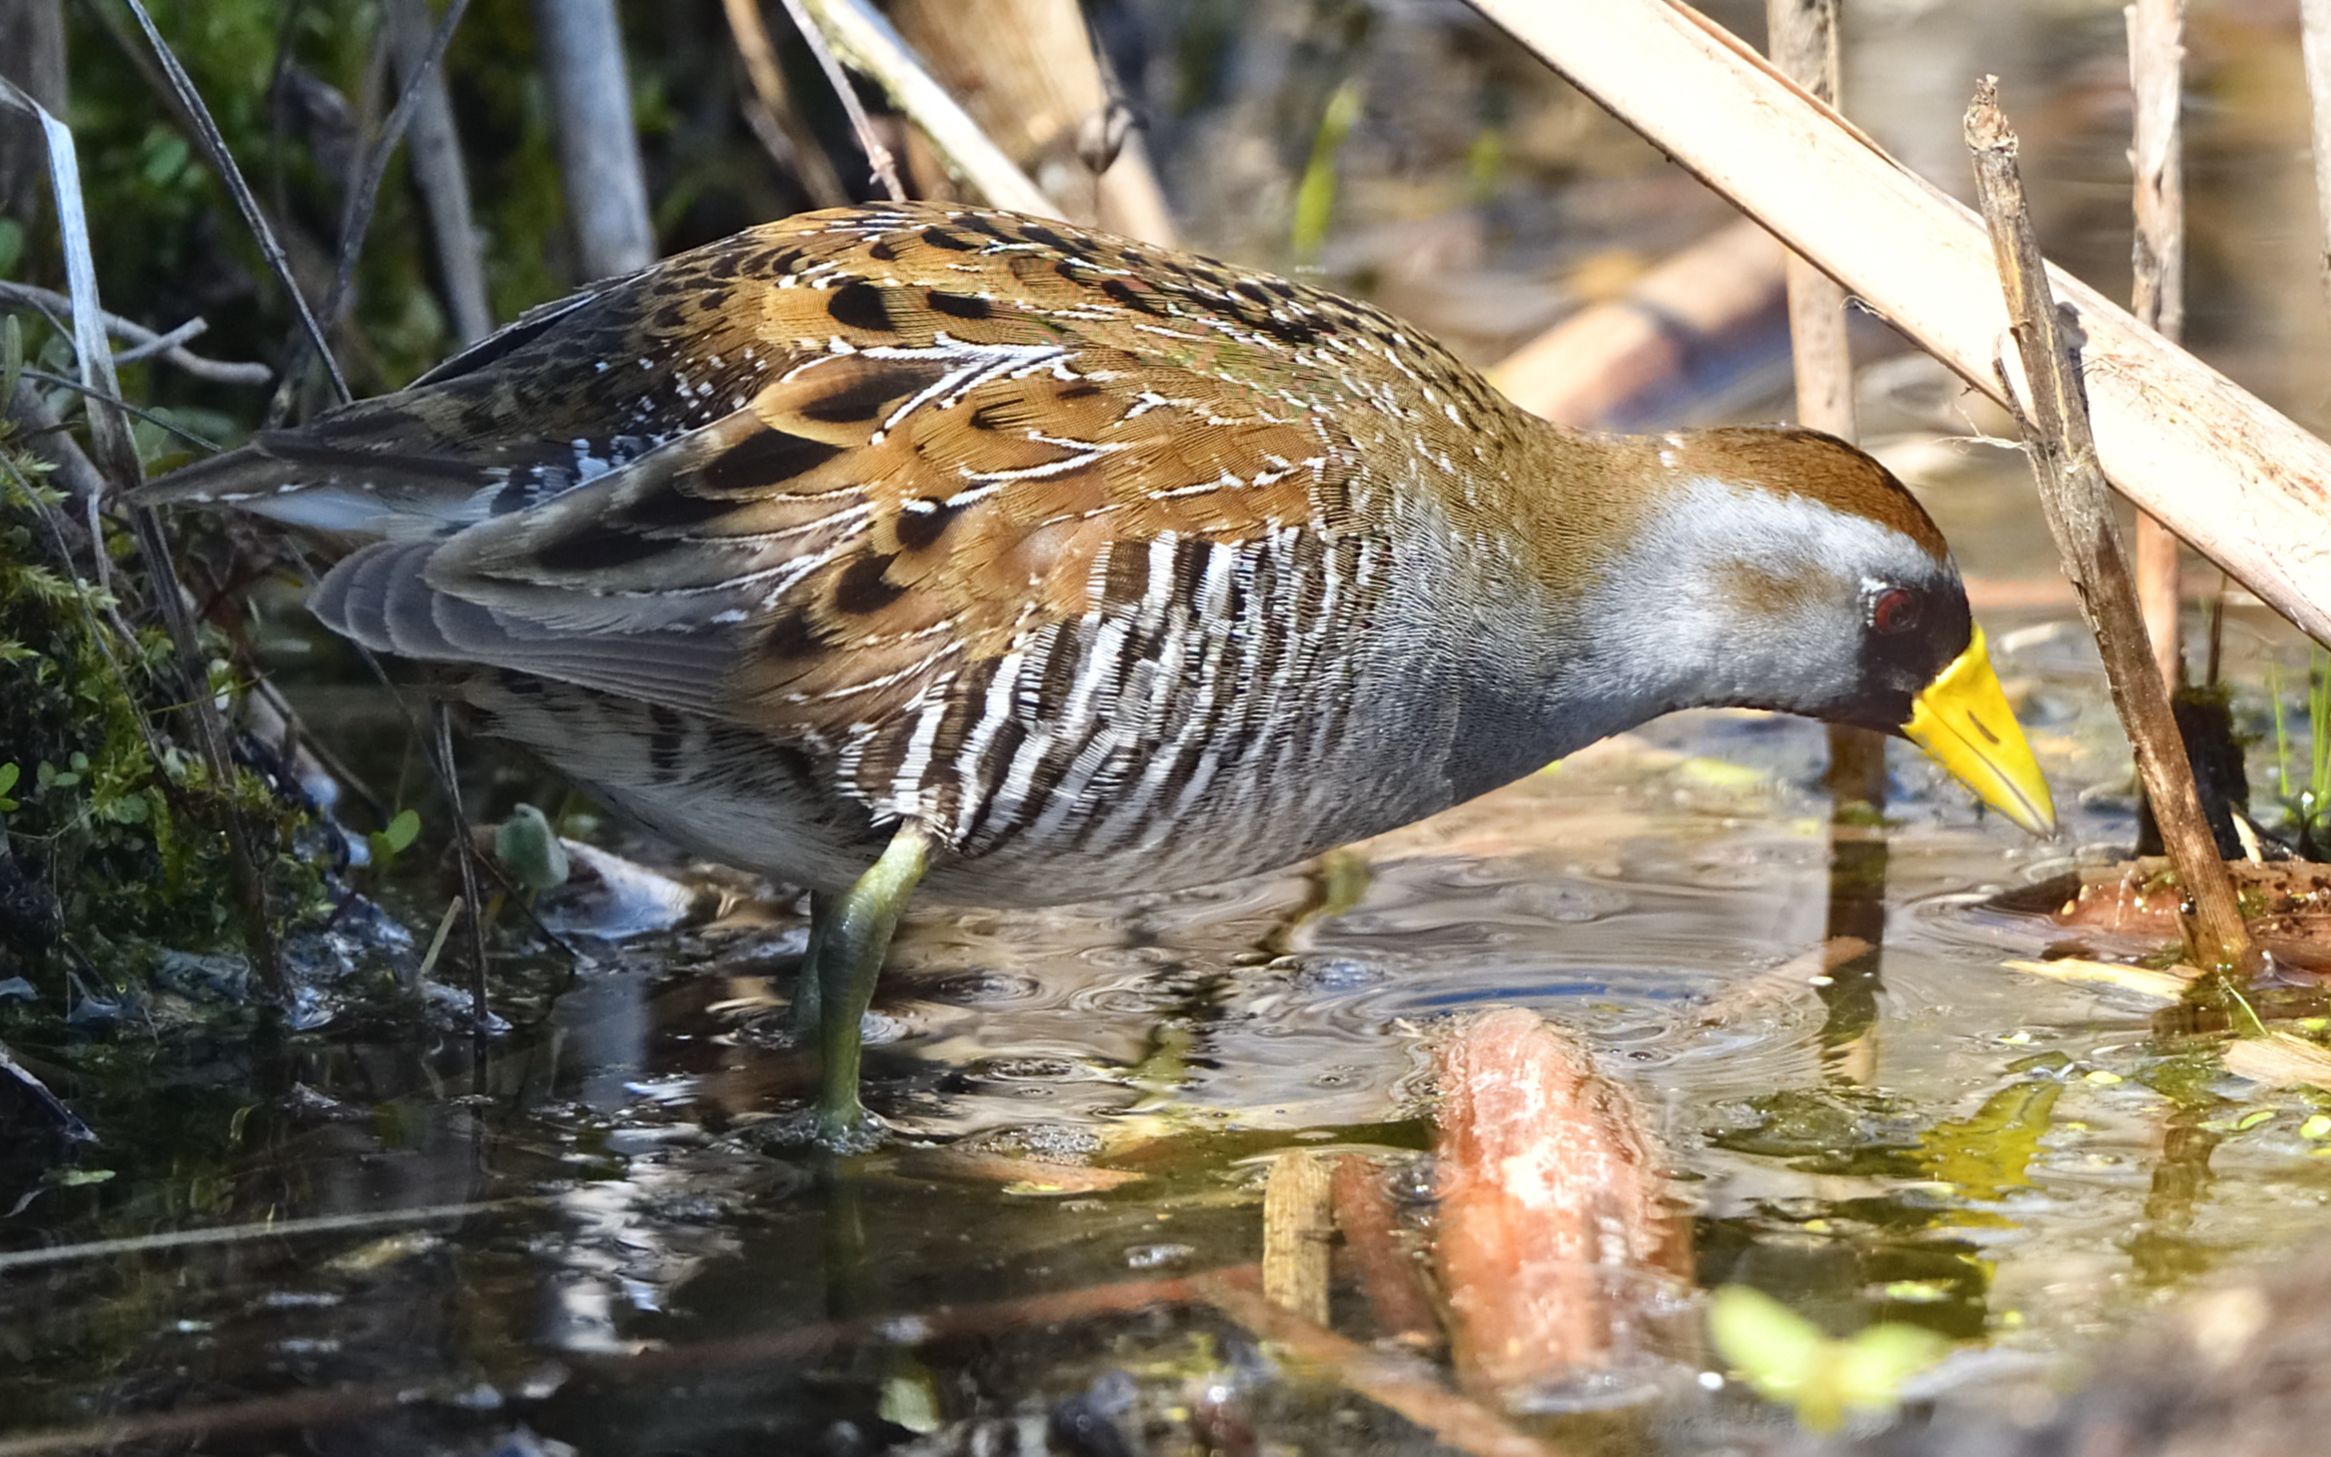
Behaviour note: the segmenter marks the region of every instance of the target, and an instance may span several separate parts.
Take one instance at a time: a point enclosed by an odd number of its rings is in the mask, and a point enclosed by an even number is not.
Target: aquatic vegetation
[[[136,623],[121,594],[137,589],[134,554],[110,523],[102,544],[76,543],[62,492],[48,482],[46,466],[19,447],[0,425],[0,765],[0,968],[62,996],[67,970],[98,986],[139,978],[166,952],[241,950],[244,932],[220,833],[227,814],[264,831],[270,902],[280,920],[294,921],[323,909],[321,871],[294,850],[311,819],[294,793],[256,768],[267,758],[254,744],[231,784],[214,783],[203,762],[170,737],[174,711],[186,692],[168,636],[157,625]],[[225,643],[212,638],[206,691],[233,706],[242,690],[225,661]],[[90,579],[76,547],[105,551],[116,591]]]

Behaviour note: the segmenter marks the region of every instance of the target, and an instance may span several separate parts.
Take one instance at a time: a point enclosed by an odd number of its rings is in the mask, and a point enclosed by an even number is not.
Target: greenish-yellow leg
[[[862,1127],[866,1120],[859,1096],[861,1025],[897,923],[927,862],[928,838],[920,825],[903,825],[875,864],[830,908],[832,915],[820,919],[813,899],[813,943],[822,1057],[822,1084],[817,1116],[820,1135],[829,1140],[843,1139]]]
[[[789,1015],[789,1028],[796,1042],[806,1042],[815,1037],[819,1031],[821,1001],[818,969],[825,932],[838,914],[839,897],[830,892],[812,891],[810,899],[810,925],[803,959]]]

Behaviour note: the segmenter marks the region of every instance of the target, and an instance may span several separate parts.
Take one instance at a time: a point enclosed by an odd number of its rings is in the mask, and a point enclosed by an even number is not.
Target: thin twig
[[[925,133],[950,168],[993,206],[1047,216],[1060,216],[1058,207],[985,133],[933,77],[885,19],[860,0],[787,0],[788,7],[806,11],[843,60],[872,79],[901,111]]]
[[[2184,0],[2137,0],[2127,8],[2134,123],[2131,159],[2134,176],[2133,294],[2131,312],[2138,321],[2174,341],[2181,337],[2184,312],[2184,236],[2181,131]],[[2180,682],[2182,588],[2179,539],[2152,515],[2139,511],[2136,518],[2135,559],[2138,595],[2159,671],[2173,693]]]
[[[867,157],[871,172],[894,202],[907,198],[891,152],[878,136],[850,78],[836,58],[825,34],[805,9],[802,0],[782,0],[788,12],[842,104],[856,136]]]
[[[771,156],[786,168],[813,204],[821,207],[843,205],[851,200],[824,149],[799,121],[797,110],[791,103],[774,45],[756,0],[723,0],[724,13],[755,98],[745,108],[746,120]]]
[[[482,1036],[490,1027],[487,991],[487,944],[477,874],[478,859],[461,793],[453,747],[450,707],[442,701],[434,706],[435,729],[434,747],[453,820],[466,921],[469,932],[472,1013],[475,1030]]]
[[[109,313],[101,321],[106,332],[131,344],[134,348],[116,356],[116,363],[126,363],[152,355],[194,377],[213,382],[244,385],[264,384],[274,376],[266,364],[206,359],[181,347],[185,330],[204,325],[201,319],[193,319],[164,335],[135,322]],[[64,295],[29,284],[0,281],[0,305],[12,304],[37,309],[60,321],[69,315],[72,303]]]
[[[194,127],[205,154],[236,205],[268,265],[285,288],[305,332],[323,364],[337,399],[343,403],[354,397],[326,340],[323,328],[302,292],[285,253],[196,87],[162,37],[142,0],[125,0],[148,41],[170,87]]]
[[[129,402],[118,393],[89,385],[80,380],[27,366],[20,371],[22,379],[52,385],[129,415],[199,449],[215,453],[223,448],[218,443],[171,420],[165,416]]]
[[[326,323],[335,325],[340,322],[388,165],[423,100],[427,81],[435,72],[471,0],[450,0],[446,12],[432,31],[426,45],[405,76],[403,89],[368,153],[363,168],[345,203],[339,232],[337,265],[321,312]],[[293,373],[299,360],[294,356],[285,373]]]
[[[457,1221],[481,1214],[548,1203],[553,1196],[518,1196],[496,1200],[289,1219],[276,1219],[231,1226],[171,1230],[155,1234],[114,1238],[0,1253],[0,1274],[88,1261],[109,1261],[166,1251],[388,1229]]]
[[[2143,784],[2194,910],[2184,921],[2189,949],[2202,964],[2250,970],[2257,956],[2199,798],[2164,683],[2154,665],[2096,452],[2080,372],[2058,312],[2024,199],[2016,137],[1999,108],[1995,78],[1980,82],[1965,122],[1982,210],[1988,223],[2030,404],[2024,405],[2001,359],[2002,385],[2022,428],[2047,520],[2104,660],[2111,694],[2134,750]]]

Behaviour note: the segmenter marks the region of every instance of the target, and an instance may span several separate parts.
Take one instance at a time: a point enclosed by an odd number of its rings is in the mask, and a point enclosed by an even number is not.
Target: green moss
[[[245,928],[221,828],[234,813],[253,829],[278,920],[313,915],[323,904],[320,873],[287,852],[306,818],[248,770],[220,786],[178,736],[182,716],[171,644],[159,627],[126,625],[121,604],[95,583],[73,575],[59,496],[43,482],[38,465],[0,434],[0,762],[14,769],[0,823],[0,968],[54,988],[67,968],[115,982],[143,975],[163,951],[242,951]],[[130,586],[134,560],[116,534],[106,543],[117,576]],[[238,689],[215,660],[209,690],[232,701]]]

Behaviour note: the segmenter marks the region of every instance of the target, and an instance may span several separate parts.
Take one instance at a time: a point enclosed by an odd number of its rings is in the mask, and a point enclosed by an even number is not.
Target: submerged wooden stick
[[[1983,225],[1965,207],[1903,167],[1866,136],[1782,77],[1764,59],[1687,7],[1661,0],[1471,0],[1472,4],[1686,168],[1720,191],[1975,387],[1998,398],[2007,394],[1994,362],[2005,317]],[[2112,302],[2059,271],[2054,288],[2082,319],[2101,465],[2119,488],[2321,642],[2331,637],[2331,448],[2195,358],[2140,326]]]
[[[1483,1400],[1511,1401],[1542,1385],[1613,1361],[1630,1298],[1620,1277],[1680,1269],[1687,1253],[1665,1198],[1661,1161],[1645,1119],[1625,1090],[1601,1078],[1587,1055],[1527,1008],[1506,1008],[1456,1023],[1434,1045],[1434,1072],[1440,1092],[1435,1149],[1440,1199],[1435,1247],[1459,1385]]]
[[[1367,1157],[1349,1153],[1336,1161],[1330,1183],[1336,1224],[1358,1276],[1379,1336],[1413,1346],[1430,1347],[1440,1343],[1440,1325],[1418,1264],[1400,1244],[1391,1203],[1384,1185],[1382,1171]]]
[[[2132,315],[2170,341],[2181,339],[2184,310],[2184,233],[2181,132],[2184,0],[2137,0],[2127,8],[2134,118],[2131,159],[2134,176],[2134,215]],[[2137,592],[2159,672],[2172,692],[2179,686],[2181,573],[2178,537],[2156,518],[2140,509],[2136,519]]]
[[[1981,80],[1965,123],[1983,213],[1987,220],[2031,406],[2012,405],[2022,429],[2048,524],[2099,644],[2113,700],[2135,751],[2140,775],[2193,910],[2182,918],[2191,952],[2200,964],[2247,969],[2256,957],[2231,882],[2202,808],[2165,686],[2153,664],[2121,540],[2098,465],[2081,370],[2062,327],[2024,198],[2016,138],[1999,107],[1995,77]],[[2022,392],[2002,388],[2012,402]]]
[[[1474,1457],[1561,1457],[1562,1450],[1520,1429],[1496,1411],[1445,1386],[1412,1357],[1389,1355],[1361,1344],[1276,1305],[1242,1285],[1216,1277],[1199,1277],[1195,1283],[1213,1306],[1254,1335],[1282,1348],[1293,1361],[1313,1368],[1346,1389],[1405,1418],[1447,1448]]]
[[[1322,1159],[1301,1149],[1284,1152],[1274,1160],[1264,1195],[1263,1291],[1267,1300],[1315,1323],[1325,1325],[1329,1316],[1330,1259],[1334,1228],[1331,1211],[1329,1170]]]

